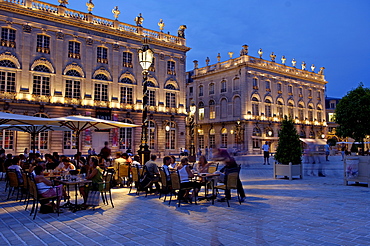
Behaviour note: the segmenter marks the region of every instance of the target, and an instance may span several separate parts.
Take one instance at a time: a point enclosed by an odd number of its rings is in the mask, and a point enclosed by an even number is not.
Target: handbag
[[[86,203],[86,205],[93,206],[97,206],[99,205],[100,197],[100,192],[98,191],[89,191]]]

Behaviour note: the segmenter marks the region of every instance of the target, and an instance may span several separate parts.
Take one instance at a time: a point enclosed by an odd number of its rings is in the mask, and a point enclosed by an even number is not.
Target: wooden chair
[[[104,182],[98,183],[102,185],[102,189],[100,190],[102,199],[104,204],[108,205],[107,193],[108,191],[112,207],[114,208],[113,201],[112,202],[111,188],[113,183],[114,171],[115,170],[108,170],[110,171],[105,171],[103,174],[103,181]]]
[[[129,193],[131,192],[133,184],[136,188],[138,187],[138,183],[140,179],[140,175],[139,172],[140,174],[139,168],[137,165],[136,167],[132,167],[131,170],[131,179],[132,181],[130,187]],[[136,194],[139,194],[137,188]]]
[[[218,167],[218,162],[217,164],[213,164],[208,167],[208,171],[209,173],[213,173],[217,171]]]
[[[161,187],[159,196],[159,200],[161,197],[163,193],[164,195],[164,202],[166,201],[166,197],[168,193],[169,193],[171,189],[170,184],[171,186],[171,182],[167,180],[169,178],[162,167],[159,168],[160,177]]]
[[[121,180],[122,180],[124,186],[125,184],[128,188],[130,177],[130,165],[128,164],[123,164],[118,166],[118,179]]]
[[[21,191],[21,199],[19,200],[22,200],[23,196],[23,190],[22,192],[23,184],[24,183],[20,183],[20,181],[18,177],[18,173],[13,169],[8,169],[7,171],[7,175],[9,188],[7,200],[9,200],[11,194],[13,195],[16,189],[17,191],[17,195],[16,200],[18,200],[19,195],[19,191]]]
[[[28,180],[28,182],[30,194],[32,196],[33,200],[33,205],[30,213],[30,217],[34,212],[34,216],[33,219],[35,219],[37,214],[38,208],[38,204],[45,204],[51,200],[52,202],[56,201],[57,208],[56,206],[58,216],[59,216],[60,210],[60,197],[58,196],[46,197],[46,198],[41,196],[38,191],[37,186],[34,180],[30,177]],[[27,205],[28,207],[28,202]]]
[[[231,193],[232,188],[237,190],[237,195],[239,203],[241,204],[241,200],[240,195],[237,188],[237,183],[239,176],[239,172],[232,172],[234,173],[230,173],[224,177],[226,181],[224,185],[219,185],[214,187],[218,193],[218,189],[225,190],[225,192],[228,191]],[[225,194],[225,198],[229,207],[230,207],[229,200],[227,196]],[[214,199],[213,197],[212,204],[214,204]]]
[[[172,199],[172,194],[176,191],[181,192],[179,191],[184,191],[194,189],[194,187],[181,188],[180,176],[179,175],[178,171],[170,174],[171,180],[171,190],[170,194],[169,207]],[[180,203],[182,199],[183,198],[178,197],[178,207],[180,207]],[[197,198],[195,195],[195,204],[197,204]]]

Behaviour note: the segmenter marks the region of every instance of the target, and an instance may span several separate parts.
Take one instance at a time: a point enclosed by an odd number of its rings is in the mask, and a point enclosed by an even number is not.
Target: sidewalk
[[[114,209],[110,205],[73,213],[68,210],[58,217],[54,214],[38,214],[35,221],[24,208],[23,203],[7,200],[4,191],[4,182],[0,180],[0,245],[159,245],[370,245],[369,215],[370,205],[370,188],[363,186],[343,186],[343,163],[340,156],[329,156],[330,161],[324,163],[327,177],[306,176],[302,179],[289,180],[272,178],[272,165],[263,165],[263,156],[244,156],[235,158],[242,165],[241,176],[247,196],[246,201],[240,205],[234,198],[229,209],[226,203],[217,202],[213,205],[209,202],[203,201],[196,205],[185,204],[178,208],[174,202],[169,206],[156,196],[128,195],[128,188],[113,189]]]

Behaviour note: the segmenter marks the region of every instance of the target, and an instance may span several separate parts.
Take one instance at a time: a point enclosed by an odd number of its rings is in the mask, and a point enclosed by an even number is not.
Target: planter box
[[[299,176],[300,180],[301,179],[303,178],[302,171],[302,164],[294,164],[296,165],[288,164],[276,164],[275,162],[274,167],[274,178],[276,179],[277,176],[285,176],[289,178],[289,180],[292,180],[293,176]]]
[[[344,163],[344,185],[348,185],[349,180],[350,182],[361,183],[367,183],[368,187],[370,187],[370,156],[349,156],[345,158]]]

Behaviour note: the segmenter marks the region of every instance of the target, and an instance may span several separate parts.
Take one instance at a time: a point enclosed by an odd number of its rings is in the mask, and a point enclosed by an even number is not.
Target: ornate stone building
[[[5,0],[0,2],[0,25],[1,31],[0,54],[0,111],[44,117],[59,117],[76,114],[121,121],[141,125],[142,109],[142,69],[139,64],[137,51],[142,45],[143,37],[149,38],[149,44],[155,55],[154,62],[149,70],[149,146],[152,152],[164,154],[171,152],[178,152],[181,147],[185,146],[185,88],[186,84],[185,67],[186,53],[189,49],[185,44],[184,31],[181,26],[178,37],[163,33],[163,21],[159,32],[143,28],[143,18],[141,14],[135,18],[136,26],[117,21],[119,14],[118,6],[112,10],[114,20],[92,15],[94,5],[91,0],[87,4],[89,14],[66,8],[67,1],[60,0],[59,6],[39,1],[25,0],[21,1]],[[131,149],[135,154],[140,144],[141,127],[96,132],[88,130],[81,135],[82,153],[86,153],[88,148],[95,148],[98,152],[107,139],[113,151]],[[72,154],[76,152],[74,135],[70,132],[45,132],[38,136],[38,149],[44,153],[57,151],[61,154]],[[0,146],[6,149],[7,153],[17,154],[30,147],[28,134],[4,130],[0,135]]]
[[[294,118],[299,135],[303,138],[325,138],[326,125],[325,114],[325,86],[326,82],[323,73],[324,68],[320,68],[319,72],[314,72],[316,66],[312,65],[310,71],[306,70],[306,65],[303,61],[300,68],[296,68],[296,61],[292,59],[292,66],[286,65],[286,57],[281,57],[282,65],[275,62],[276,55],[272,53],[269,61],[262,59],[263,52],[261,48],[258,53],[260,58],[253,57],[248,55],[248,46],[244,45],[239,57],[232,58],[233,53],[229,53],[230,59],[221,63],[221,56],[218,55],[216,64],[209,65],[210,61],[207,57],[206,67],[198,68],[198,61],[194,61],[194,69],[187,74],[187,105],[196,105],[195,140],[196,149],[215,148],[226,148],[233,152],[238,152],[250,154],[261,153],[261,148],[265,141],[269,141],[272,153],[276,150],[281,119],[286,115]]]

